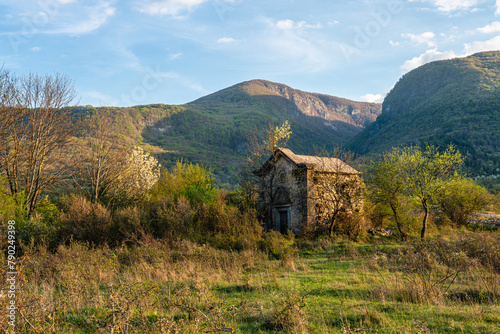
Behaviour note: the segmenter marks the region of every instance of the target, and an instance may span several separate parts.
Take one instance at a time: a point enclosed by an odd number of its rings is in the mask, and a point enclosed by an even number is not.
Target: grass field
[[[140,245],[110,249],[106,247],[93,248],[77,243],[59,247],[55,253],[48,252],[44,247],[27,247],[17,266],[16,333],[289,333],[500,333],[500,236],[498,232],[467,232],[448,238],[436,238],[427,242],[358,244],[353,242],[321,240],[311,241],[298,240],[277,258],[257,250],[225,251],[185,241],[170,245],[152,239]],[[8,300],[5,289],[1,297],[1,327],[4,332],[13,329],[7,322]],[[6,258],[2,256],[2,267],[6,267]]]

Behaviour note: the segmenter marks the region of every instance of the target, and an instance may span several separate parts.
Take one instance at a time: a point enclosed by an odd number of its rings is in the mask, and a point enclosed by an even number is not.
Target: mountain
[[[311,154],[322,148],[345,144],[371,122],[375,120],[381,109],[381,104],[356,102],[331,96],[303,92],[284,85],[262,80],[253,80],[238,84],[214,93],[182,106],[183,111],[164,118],[144,131],[144,141],[163,148],[169,152],[159,154],[160,159],[169,166],[180,158],[194,162],[201,162],[213,168],[219,181],[232,183],[244,160],[247,138],[254,133],[264,133],[269,123],[280,124],[286,120],[290,122],[292,134],[289,144],[290,148],[298,153]]]
[[[124,108],[112,108],[114,121],[118,123],[123,132],[123,137],[131,143],[140,143],[156,154],[164,165],[169,166],[181,159],[195,163],[201,163],[214,169],[214,174],[221,183],[234,183],[245,155],[247,138],[254,133],[264,134],[269,124],[280,124],[286,120],[290,122],[292,134],[288,147],[298,154],[314,154],[316,150],[345,144],[369,124],[374,121],[381,110],[381,104],[358,102],[327,95],[303,92],[284,85],[263,80],[252,80],[229,87],[184,105],[176,106],[159,104]]]
[[[354,138],[348,146],[359,154],[373,154],[382,152],[395,146],[432,144],[443,148],[452,142],[466,157],[465,165],[469,175],[481,178],[500,178],[500,51],[480,53],[464,58],[431,62],[409,72],[402,77],[385,98],[382,107],[382,112],[375,121]]]

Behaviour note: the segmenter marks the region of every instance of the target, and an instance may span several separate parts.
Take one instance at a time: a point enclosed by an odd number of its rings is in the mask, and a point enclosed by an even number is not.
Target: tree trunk
[[[331,220],[329,228],[329,237],[332,238],[333,238],[333,233],[335,225],[336,219],[336,215],[334,215],[334,216]]]
[[[426,200],[423,200],[422,203],[424,210],[424,215],[422,227],[421,234],[421,239],[423,240],[425,237],[426,228],[427,224],[428,213],[429,211],[428,207],[427,202]]]
[[[395,222],[402,241],[407,241],[407,235],[402,229],[402,228],[399,216],[397,211],[397,207],[393,204],[390,204],[391,209],[392,209]]]

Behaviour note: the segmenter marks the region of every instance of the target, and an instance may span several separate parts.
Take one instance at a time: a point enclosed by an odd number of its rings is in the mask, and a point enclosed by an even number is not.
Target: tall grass
[[[498,233],[482,232],[457,235],[449,240],[438,238],[401,245],[397,244],[362,245],[349,241],[336,242],[324,239],[309,241],[286,239],[281,246],[276,240],[268,240],[269,245],[286,248],[279,256],[258,249],[226,250],[185,240],[168,243],[145,235],[136,245],[94,246],[79,242],[61,245],[53,253],[41,243],[24,247],[24,257],[18,261],[17,333],[316,333],[344,333],[377,332],[390,333],[461,332],[493,333],[499,330],[500,316],[500,237]],[[5,331],[10,328],[6,317],[6,307],[9,300],[4,292],[0,297],[0,328]],[[6,267],[6,258],[2,255],[0,265]]]

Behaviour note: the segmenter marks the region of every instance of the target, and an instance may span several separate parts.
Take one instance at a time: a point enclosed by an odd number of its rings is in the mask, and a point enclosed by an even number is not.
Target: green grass
[[[173,247],[154,241],[144,245],[111,249],[105,247],[90,249],[82,245],[61,246],[53,255],[40,248],[27,250],[25,260],[20,266],[21,275],[18,283],[21,288],[17,302],[19,314],[18,331],[25,333],[170,333],[201,333],[230,328],[236,333],[500,333],[500,294],[496,291],[492,300],[488,299],[477,278],[465,273],[458,278],[441,298],[420,301],[408,297],[415,288],[409,283],[417,277],[394,266],[397,252],[409,246],[396,244],[382,245],[367,245],[348,242],[322,242],[323,247],[307,247],[297,241],[298,251],[276,260],[259,251],[230,252],[184,242]],[[7,301],[5,295],[0,298],[2,311]],[[1,329],[6,329],[5,317],[2,313]],[[499,282],[499,273],[493,273],[495,285]],[[469,298],[455,298],[467,296],[466,291],[471,291]]]

